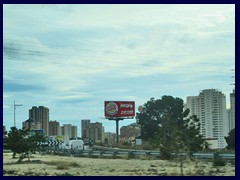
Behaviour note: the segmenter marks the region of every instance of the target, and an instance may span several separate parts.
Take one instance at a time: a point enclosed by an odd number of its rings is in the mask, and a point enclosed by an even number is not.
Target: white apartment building
[[[235,128],[235,91],[234,89],[232,93],[230,93],[230,112],[231,114],[230,119],[231,117],[230,121],[230,125],[229,129],[231,130]]]
[[[189,116],[194,115],[198,115],[196,116],[200,119],[201,127],[200,133],[202,134],[205,139],[208,139],[217,138],[217,144],[211,148],[215,149],[221,149],[226,147],[226,142],[224,137],[227,136],[229,128],[226,106],[226,98],[224,94],[220,91],[215,89],[205,89],[200,92],[199,96],[191,96],[187,97],[186,107],[190,110]]]

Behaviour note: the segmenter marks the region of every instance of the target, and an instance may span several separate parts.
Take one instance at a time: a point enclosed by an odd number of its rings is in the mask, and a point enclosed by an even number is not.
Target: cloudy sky
[[[164,94],[182,98],[185,102],[187,96],[198,95],[201,90],[212,88],[221,90],[226,96],[229,107],[229,94],[233,88],[230,84],[234,82],[234,72],[230,70],[235,68],[235,5],[161,5],[83,5],[19,5],[3,5],[3,122],[8,128],[13,125],[13,102],[24,105],[16,109],[17,128],[20,128],[22,122],[28,119],[28,110],[33,106],[47,106],[50,110],[50,120],[56,120],[63,124],[69,123],[77,125],[80,133],[81,119],[89,119],[93,122],[102,122],[106,131],[115,132],[115,122],[104,120],[104,100],[126,100],[135,101],[136,106],[143,104],[153,97],[159,100]],[[120,126],[127,125],[136,121],[134,119],[121,121]]]

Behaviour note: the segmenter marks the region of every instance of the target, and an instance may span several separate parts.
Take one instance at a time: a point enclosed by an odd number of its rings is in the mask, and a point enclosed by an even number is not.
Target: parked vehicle
[[[69,142],[61,144],[62,145],[58,148],[65,150],[84,150],[84,141],[82,140],[70,140]]]

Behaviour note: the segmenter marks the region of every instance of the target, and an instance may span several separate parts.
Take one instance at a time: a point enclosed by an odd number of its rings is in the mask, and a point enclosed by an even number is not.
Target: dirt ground
[[[75,176],[181,176],[180,164],[177,160],[173,161],[160,160],[134,159],[103,159],[97,158],[75,157],[69,157],[53,155],[46,155],[34,154],[29,163],[26,158],[21,164],[16,163],[18,159],[12,159],[12,153],[3,153],[3,175],[6,176]],[[235,163],[228,162],[225,166],[214,167],[212,162],[210,162],[199,160],[196,161],[184,160],[183,167],[183,176],[235,176]]]

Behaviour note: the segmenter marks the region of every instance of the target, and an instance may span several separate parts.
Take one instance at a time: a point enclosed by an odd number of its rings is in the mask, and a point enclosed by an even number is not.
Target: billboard
[[[104,104],[105,113],[105,117],[110,118],[127,117],[131,117],[135,116],[135,102],[133,101],[105,101]]]

